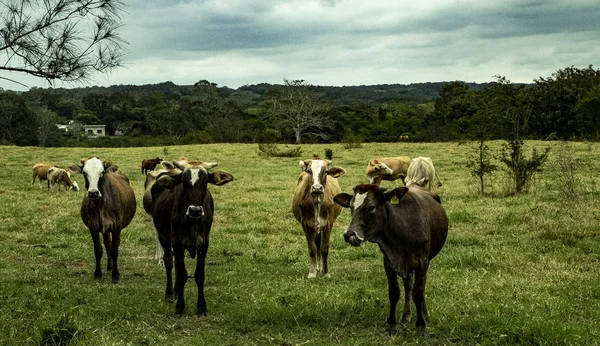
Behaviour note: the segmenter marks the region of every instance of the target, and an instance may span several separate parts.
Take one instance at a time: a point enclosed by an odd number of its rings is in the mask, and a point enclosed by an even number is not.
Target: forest
[[[489,83],[467,83],[462,81],[334,87],[310,85],[309,81],[284,79],[282,84],[267,84],[245,85],[236,89],[221,86],[206,80],[200,80],[193,85],[177,85],[171,82],[148,85],[116,85],[108,87],[52,88],[32,88],[27,92],[0,91],[0,145],[55,147],[122,147],[214,143],[349,143],[410,141],[415,142],[434,142],[503,139],[516,131],[520,139],[567,140],[584,140],[595,141],[600,138],[600,71],[590,66],[583,68],[571,66],[558,70],[549,77],[539,77],[529,84],[513,83],[505,76],[494,76]],[[108,137],[90,138],[82,132],[83,125],[105,124]],[[68,125],[68,131],[60,130],[58,124]]]

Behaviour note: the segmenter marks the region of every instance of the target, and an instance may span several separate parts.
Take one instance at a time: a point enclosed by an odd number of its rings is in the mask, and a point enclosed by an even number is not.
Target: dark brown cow
[[[48,179],[48,171],[54,167],[54,165],[50,164],[40,163],[36,164],[32,167],[32,182],[31,184],[33,185],[37,177],[39,186],[41,189],[41,182],[42,180],[46,180],[48,185],[48,191],[50,188],[50,182]]]
[[[307,240],[310,262],[308,278],[315,278],[322,260],[322,274],[328,274],[328,257],[330,234],[335,220],[341,212],[341,208],[333,202],[333,198],[336,194],[342,192],[336,178],[340,177],[345,174],[345,170],[338,167],[330,167],[331,161],[314,159],[312,160],[304,160],[299,162],[302,171],[298,179],[292,202],[292,210],[295,217],[301,224]]]
[[[191,161],[176,161],[175,163],[181,171],[171,170],[160,174],[150,189],[152,198],[152,206],[151,213],[164,253],[163,258],[167,277],[165,299],[169,300],[173,299],[173,286],[172,279],[173,257],[175,258],[175,289],[177,296],[175,314],[182,317],[185,309],[184,289],[188,276],[184,260],[185,250],[197,261],[194,276],[198,289],[197,314],[204,315],[208,312],[204,295],[205,261],[209,243],[209,235],[213,219],[214,209],[213,197],[208,189],[208,184],[223,185],[233,180],[233,175],[221,170],[209,173],[208,169],[215,167],[217,163],[190,164]]]
[[[144,159],[142,162],[141,166],[141,170],[142,174],[147,174],[148,171],[150,171],[154,170],[156,166],[162,162],[162,158],[157,157],[153,159]]]
[[[359,246],[365,241],[377,243],[384,255],[384,266],[387,277],[390,306],[389,316],[387,320],[389,333],[394,333],[397,325],[396,307],[400,294],[396,276],[401,276],[404,284],[404,309],[401,321],[403,328],[407,326],[411,315],[410,302],[411,293],[416,306],[417,316],[416,324],[417,330],[421,335],[426,335],[425,320],[427,309],[424,294],[429,263],[443,247],[448,233],[448,219],[437,195],[418,187],[400,187],[390,191],[373,184],[365,184],[354,187],[355,196],[344,193],[335,196],[335,202],[347,208],[351,208],[352,217],[350,225],[344,235],[344,240],[354,246]]]
[[[84,174],[86,193],[83,199],[81,207],[81,216],[84,223],[89,229],[93,240],[96,265],[94,276],[97,280],[102,278],[101,259],[103,252],[99,237],[102,233],[105,248],[107,253],[107,270],[112,270],[112,282],[117,283],[121,280],[117,262],[121,231],[129,224],[135,215],[136,207],[136,199],[128,178],[120,172],[117,166],[101,160],[96,157],[92,157],[87,159],[83,159],[79,171]]]

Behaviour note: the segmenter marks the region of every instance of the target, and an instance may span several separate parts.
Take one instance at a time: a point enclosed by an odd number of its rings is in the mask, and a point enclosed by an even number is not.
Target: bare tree
[[[290,81],[284,78],[285,87],[271,92],[270,115],[281,120],[280,125],[285,128],[289,128],[294,132],[296,143],[301,144],[303,135],[312,134],[327,139],[326,132],[322,131],[332,124],[324,116],[325,105],[320,101],[320,95],[312,89],[310,85],[303,80],[294,80]]]
[[[124,0],[0,0],[0,53],[6,55],[0,66],[1,71],[27,74],[42,78],[51,84],[56,80],[71,82],[83,82],[89,80],[94,72],[107,73],[120,66],[126,42],[118,35],[117,31],[121,25],[121,16],[124,6]],[[8,80],[27,87],[25,84],[1,75],[1,79]]]

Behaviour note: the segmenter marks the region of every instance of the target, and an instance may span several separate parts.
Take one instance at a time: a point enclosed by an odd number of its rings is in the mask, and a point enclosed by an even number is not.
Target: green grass
[[[413,325],[408,333],[391,337],[384,335],[388,303],[382,255],[374,243],[351,249],[341,237],[351,217],[345,209],[333,228],[330,261],[331,276],[309,280],[306,242],[301,228],[291,213],[290,203],[299,169],[298,158],[259,158],[256,145],[224,144],[168,147],[168,156],[161,147],[119,149],[0,147],[0,344],[38,344],[50,335],[82,345],[178,345],[203,344],[226,345],[385,345],[410,344],[433,345],[596,345],[600,343],[600,212],[594,174],[600,170],[600,143],[571,143],[584,166],[580,193],[574,199],[562,196],[549,166],[537,178],[528,195],[505,196],[502,171],[497,173],[487,196],[477,195],[477,182],[470,177],[465,165],[467,147],[449,143],[432,144],[384,143],[347,150],[340,144],[302,145],[303,153],[323,153],[325,148],[332,148],[334,164],[348,171],[339,181],[345,193],[366,180],[366,164],[372,156],[431,156],[444,185],[437,189],[450,220],[450,231],[446,247],[431,263],[426,291],[431,318],[429,339],[416,338]],[[206,294],[209,316],[195,317],[196,289],[193,280],[188,280],[186,291],[188,317],[174,318],[174,304],[164,301],[165,270],[154,262],[154,229],[141,204],[144,178],[139,166],[143,158],[159,156],[172,160],[180,156],[220,162],[218,167],[232,173],[236,180],[222,187],[210,186],[216,205],[206,272]],[[108,274],[100,282],[93,280],[94,260],[91,237],[78,215],[83,192],[49,192],[30,184],[32,164],[47,161],[62,167],[93,154],[114,161],[129,176],[139,204],[134,221],[123,231],[120,255],[121,284],[112,285]],[[527,146],[547,146],[552,142],[527,142]],[[187,259],[188,271],[192,274],[195,261]],[[400,182],[383,182],[386,187],[398,186]],[[81,175],[73,177],[83,186]]]

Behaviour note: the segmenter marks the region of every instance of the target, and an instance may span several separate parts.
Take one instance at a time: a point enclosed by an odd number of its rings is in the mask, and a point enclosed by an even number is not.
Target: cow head
[[[99,187],[104,179],[104,174],[118,171],[118,165],[113,165],[107,161],[102,160],[96,157],[89,157],[91,158],[82,159],[79,168],[80,172],[83,174],[85,182],[85,187],[87,191],[87,197],[91,199],[97,199],[103,197]]]
[[[384,163],[376,159],[374,159],[369,161],[367,173],[369,179],[371,184],[375,183],[378,177],[389,175],[393,175],[394,171],[390,168]]]
[[[386,189],[373,184],[358,185],[354,189],[354,196],[346,193],[340,193],[334,197],[334,201],[343,207],[351,209],[352,219],[344,236],[345,241],[354,246],[360,246],[365,240],[375,242],[377,242],[379,232],[384,229],[387,222],[386,203],[398,204],[400,199],[406,194],[408,188],[402,186],[386,193]]]
[[[225,171],[220,170],[210,173],[207,171],[218,164],[215,162],[210,163],[187,161],[185,163],[177,161],[176,165],[179,169],[166,172],[159,175],[155,183],[156,186],[167,189],[173,189],[180,185],[182,189],[182,194],[180,202],[184,202],[185,213],[185,217],[191,219],[200,219],[204,214],[203,206],[207,191],[207,184],[223,185],[233,180],[233,176]]]
[[[318,203],[322,202],[326,186],[328,175],[334,178],[342,177],[345,173],[344,168],[334,167],[329,167],[332,161],[324,160],[312,159],[314,160],[303,160],[299,161],[300,168],[309,175],[310,183],[310,191],[313,202]]]

